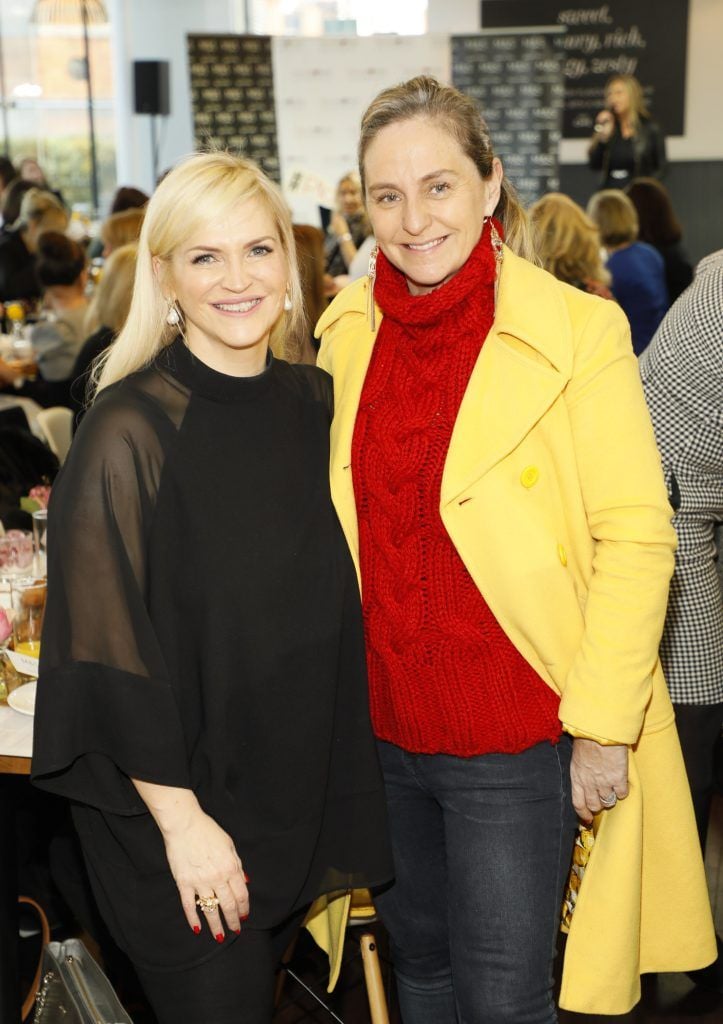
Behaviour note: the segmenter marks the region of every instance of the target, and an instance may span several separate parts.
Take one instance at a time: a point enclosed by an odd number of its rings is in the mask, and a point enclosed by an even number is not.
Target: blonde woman
[[[657,657],[675,548],[670,510],[626,322],[617,306],[564,285],[523,257],[533,254],[527,222],[473,99],[424,75],[379,93],[363,116],[358,158],[377,248],[368,278],[347,287],[322,316],[319,363],[333,375],[336,411],[332,431],[332,493],[361,578],[373,722],[384,772],[395,865],[395,883],[377,902],[389,930],[404,1024],[553,1024],[557,1019],[552,993],[552,964],[577,815],[598,833],[568,940],[561,998],[567,1008],[586,1013],[626,1013],[639,994],[639,970],[683,969],[716,956],[706,888],[669,700]]]
[[[559,279],[580,289],[605,298],[613,298],[609,288],[611,278],[602,261],[600,237],[596,226],[579,206],[569,197],[561,193],[548,193],[532,205],[529,212],[534,232],[537,251],[543,267]]]
[[[68,224],[68,214],[60,202],[49,192],[32,187],[22,198],[19,219],[0,236],[0,301],[23,300],[32,303],[41,297],[41,287],[35,275],[36,257],[39,237],[46,231],[64,232]]]
[[[142,227],[145,212],[145,208],[130,208],[120,212],[111,214],[102,224],[100,234],[100,239],[103,245],[102,252],[103,259],[109,257],[114,250],[124,245],[137,241]]]
[[[336,208],[331,217],[325,241],[325,250],[327,282],[327,289],[332,295],[346,284],[349,269],[358,249],[370,233],[369,224],[364,207],[359,176],[357,172],[353,171],[343,176],[337,185]]]
[[[600,188],[625,188],[635,177],[644,176],[659,178],[663,176],[667,166],[665,138],[660,128],[650,116],[639,81],[633,75],[621,74],[612,77],[605,86],[605,107],[596,115],[593,133],[588,149],[589,168],[600,172]]]
[[[103,354],[119,333],[125,322],[131,305],[138,247],[134,242],[115,249],[105,263],[102,277],[96,286],[84,321],[85,341],[76,359],[70,377],[70,403],[76,414],[76,423],[81,418],[89,398],[88,389],[90,374],[94,362]]]
[[[131,957],[160,1024],[269,1024],[274,966],[314,897],[344,887],[381,883],[389,877],[379,773],[368,721],[359,602],[351,559],[329,498],[328,473],[331,382],[321,371],[274,358],[270,346],[295,337],[304,327],[293,238],[286,208],[278,190],[252,163],[228,154],[195,155],[168,174],[150,201],[139,243],[134,295],[125,325],[102,363],[96,399],[79,429],[51,502],[49,583],[36,716],[33,776],[37,784],[71,799],[97,902],[116,941]]]

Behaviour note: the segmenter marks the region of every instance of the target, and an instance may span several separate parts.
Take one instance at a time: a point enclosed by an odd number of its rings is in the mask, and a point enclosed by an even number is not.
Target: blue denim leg
[[[457,1018],[452,980],[447,923],[448,904],[446,855],[443,812],[434,795],[417,780],[415,769],[416,757],[391,744],[380,742],[378,746],[383,770],[389,814],[392,846],[395,868],[395,883],[387,892],[375,898],[375,904],[389,932],[403,1024],[456,1024]]]
[[[557,747],[544,742],[520,754],[458,758],[445,755],[410,755],[388,744],[379,744],[388,796],[397,882],[380,903],[380,911],[390,931],[404,1024],[553,1024],[557,1019],[552,999],[552,969],[562,890],[568,868],[575,827],[569,784],[570,740],[565,737]]]

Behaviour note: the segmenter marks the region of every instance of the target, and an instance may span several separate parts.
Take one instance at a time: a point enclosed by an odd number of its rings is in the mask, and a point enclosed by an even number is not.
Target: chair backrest
[[[72,442],[72,426],[73,414],[71,410],[65,407],[55,406],[43,410],[37,414],[37,422],[46,438],[48,445],[58,458],[62,465]]]

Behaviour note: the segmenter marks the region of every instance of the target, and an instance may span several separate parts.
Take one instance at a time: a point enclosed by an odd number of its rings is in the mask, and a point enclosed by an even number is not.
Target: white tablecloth
[[[0,707],[0,755],[20,757],[31,757],[32,751],[33,725],[34,720],[31,716],[22,714],[3,704]]]

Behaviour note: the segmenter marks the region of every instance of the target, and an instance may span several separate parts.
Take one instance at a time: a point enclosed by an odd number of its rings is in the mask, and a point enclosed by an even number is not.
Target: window
[[[370,35],[378,33],[394,33],[402,35],[424,34],[427,30],[427,0],[333,0],[242,0],[239,11],[241,23],[237,30],[268,35],[294,35],[311,36],[334,35]]]
[[[67,204],[90,211],[91,203],[91,169],[86,75],[81,24],[35,24],[31,20],[36,0],[0,0],[0,137],[2,148],[16,164],[26,155],[37,159],[52,187],[61,191]],[[110,25],[106,24],[89,25],[89,51],[101,205],[115,187],[115,143]]]

